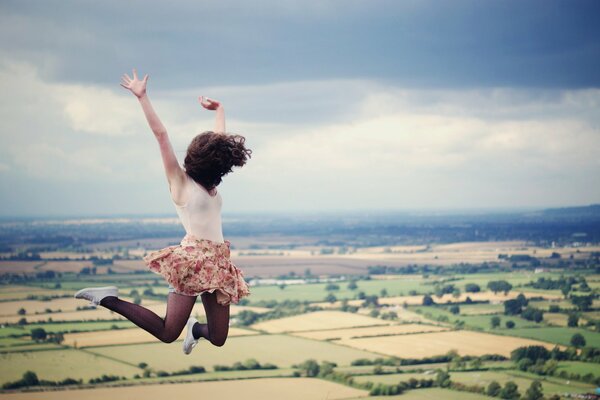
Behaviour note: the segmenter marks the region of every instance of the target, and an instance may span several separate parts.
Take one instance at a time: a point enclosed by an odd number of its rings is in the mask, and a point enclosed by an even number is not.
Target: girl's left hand
[[[219,101],[202,96],[200,96],[199,99],[200,104],[206,109],[209,110],[216,110],[221,107],[221,103]]]

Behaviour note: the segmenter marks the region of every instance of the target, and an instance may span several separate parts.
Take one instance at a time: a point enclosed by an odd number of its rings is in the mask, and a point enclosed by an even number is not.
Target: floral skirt
[[[205,239],[199,239],[191,235],[186,235],[179,245],[170,246],[149,254],[143,258],[150,270],[163,276],[168,283],[174,288],[176,293],[192,296],[196,296],[206,292],[216,292],[217,302],[222,305],[227,305],[231,303],[238,303],[241,298],[250,294],[247,284],[244,279],[242,271],[235,266],[230,260],[230,243],[226,240],[223,244]]]

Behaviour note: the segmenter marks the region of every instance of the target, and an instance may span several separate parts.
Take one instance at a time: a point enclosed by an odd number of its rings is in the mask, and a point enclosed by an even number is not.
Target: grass
[[[77,322],[55,323],[41,323],[30,324],[20,327],[13,326],[0,328],[0,338],[4,337],[30,335],[31,330],[35,328],[42,328],[47,332],[53,333],[60,332],[81,332],[90,331],[111,330],[113,325],[121,329],[124,328],[131,328],[135,326],[134,324],[128,321],[100,321],[98,322]]]
[[[183,355],[180,342],[169,344],[158,343],[99,347],[87,349],[91,353],[103,355],[136,365],[143,361],[156,370],[164,370],[170,372],[187,368],[193,365],[201,365],[208,369],[217,364],[228,365],[251,358],[255,359],[261,363],[271,363],[283,368],[287,368],[311,358],[321,361],[334,361],[340,365],[348,365],[354,360],[360,358],[374,359],[380,356],[370,352],[359,350],[324,342],[281,335],[258,335],[229,338],[224,347],[218,348],[201,341],[194,351],[199,357],[191,357]]]

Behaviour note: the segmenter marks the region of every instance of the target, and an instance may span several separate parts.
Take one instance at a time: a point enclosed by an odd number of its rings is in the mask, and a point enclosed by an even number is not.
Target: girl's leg
[[[197,323],[193,325],[192,334],[196,340],[203,337],[210,341],[214,346],[223,346],[228,336],[230,309],[229,305],[225,306],[218,304],[216,298],[216,293],[203,293],[201,296],[205,310],[207,319],[207,324],[203,324]]]
[[[141,328],[153,335],[160,340],[166,343],[170,343],[174,341],[178,338],[186,323],[196,300],[196,296],[188,296],[175,293],[169,293],[168,298],[166,315],[164,320],[153,312],[143,307],[117,298],[113,296],[109,296],[102,299],[100,304],[105,307],[120,314]]]

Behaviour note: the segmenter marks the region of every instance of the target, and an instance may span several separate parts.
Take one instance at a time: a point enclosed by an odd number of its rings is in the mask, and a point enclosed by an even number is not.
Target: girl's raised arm
[[[215,133],[225,133],[225,120],[224,109],[222,105],[219,101],[202,96],[199,99],[201,105],[207,110],[216,111],[216,120]]]
[[[138,99],[143,110],[148,123],[159,144],[162,158],[172,197],[176,203],[182,203],[186,201],[183,198],[184,193],[183,189],[185,184],[185,173],[179,164],[169,139],[166,129],[155,112],[149,99],[146,93],[146,86],[148,79],[147,73],[142,80],[138,79],[137,71],[133,68],[133,79],[126,74],[122,75],[121,86],[131,91]]]

